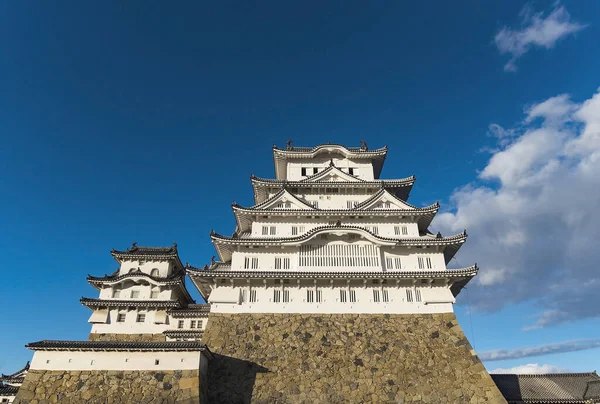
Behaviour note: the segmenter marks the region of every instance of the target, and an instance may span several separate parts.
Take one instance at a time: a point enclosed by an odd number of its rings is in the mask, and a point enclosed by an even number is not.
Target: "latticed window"
[[[300,267],[380,267],[379,252],[379,247],[368,244],[361,245],[357,244],[337,244],[332,243],[324,245],[300,245],[299,264]]]
[[[408,235],[408,227],[406,226],[402,226],[402,235]]]
[[[391,257],[386,257],[385,261],[386,263],[386,269],[393,269],[393,261]]]
[[[145,322],[145,317],[146,317],[145,313],[138,313],[137,317],[136,322]]]
[[[132,291],[131,292],[131,298],[139,298],[139,294],[140,292],[136,290]]]
[[[267,226],[262,226],[262,235],[268,235],[269,227]]]
[[[398,269],[402,269],[401,260],[401,258],[399,257],[395,257],[394,260],[395,268]]]
[[[309,303],[313,303],[314,301],[314,290],[306,290],[307,294],[306,301]]]
[[[289,290],[285,289],[284,291],[283,289],[283,302],[289,302],[290,300],[290,295]]]
[[[378,289],[373,289],[373,302],[377,302],[376,303],[380,302],[380,290]]]
[[[321,301],[322,303],[322,291],[319,289],[317,289],[316,292],[316,301],[320,303]]]
[[[203,320],[198,320],[198,324],[197,328],[202,328],[203,324]]]
[[[352,209],[358,205],[358,201],[349,201],[351,200],[347,201],[347,209]]]
[[[415,292],[415,299],[417,302],[421,302],[421,291],[420,289],[416,289]]]
[[[120,296],[120,290],[116,289],[114,291],[113,289],[112,297],[115,298],[119,298]]]
[[[152,290],[150,296],[151,299],[157,299],[159,296],[159,291],[157,290]]]
[[[345,303],[347,302],[347,291],[343,289],[342,289],[339,291],[340,295],[340,302]]]
[[[290,258],[284,257],[276,257],[275,260],[275,269],[286,269],[284,270],[290,269]]]
[[[250,291],[250,302],[253,303],[257,301],[257,295],[256,290],[252,289]]]
[[[191,323],[190,328],[196,328],[196,320],[191,320]]]
[[[125,322],[126,314],[124,313],[118,313],[117,318],[117,322]]]
[[[413,302],[413,293],[411,289],[406,289],[406,298],[407,302]]]
[[[184,320],[179,320],[178,323],[178,329],[183,329],[184,327]]]
[[[273,292],[273,302],[280,302],[281,300],[281,290],[279,289],[274,289]]]
[[[244,269],[258,269],[259,262],[257,257],[245,257],[244,260]]]
[[[349,294],[350,302],[355,303],[357,301],[356,298],[356,291],[352,289],[349,292]]]
[[[383,302],[389,302],[389,293],[387,289],[383,289],[382,292],[382,298]]]

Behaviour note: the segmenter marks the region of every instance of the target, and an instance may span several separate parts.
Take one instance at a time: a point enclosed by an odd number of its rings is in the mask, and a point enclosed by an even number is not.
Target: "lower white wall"
[[[200,368],[200,361],[201,351],[187,352],[97,352],[59,351],[35,351],[30,369],[49,370],[188,370]]]

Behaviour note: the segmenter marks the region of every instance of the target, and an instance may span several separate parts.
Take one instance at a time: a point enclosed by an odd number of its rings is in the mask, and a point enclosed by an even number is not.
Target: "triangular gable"
[[[294,195],[285,189],[282,190],[266,201],[260,204],[253,206],[252,209],[261,209],[270,210],[274,209],[279,210],[283,210],[287,209],[294,210],[314,210],[314,208],[298,198]]]
[[[354,209],[359,210],[409,210],[418,209],[418,208],[406,202],[401,200],[386,190],[382,189],[370,198],[355,207]]]
[[[321,172],[306,178],[300,182],[315,182],[319,181],[330,182],[364,182],[364,181],[351,175],[344,172],[335,166],[331,166]]]

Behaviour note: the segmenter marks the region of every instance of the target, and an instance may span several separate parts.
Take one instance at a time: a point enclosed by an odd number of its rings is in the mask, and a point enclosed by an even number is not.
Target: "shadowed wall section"
[[[287,403],[397,402],[412,401],[439,403],[471,402],[476,403],[506,403],[493,381],[475,354],[453,314],[378,315],[366,314],[231,314],[211,313],[203,340],[216,356],[210,365],[208,381],[209,402],[270,403],[276,402]]]

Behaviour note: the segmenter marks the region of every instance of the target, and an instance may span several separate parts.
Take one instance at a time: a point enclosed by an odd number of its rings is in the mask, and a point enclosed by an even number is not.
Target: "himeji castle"
[[[177,244],[167,247],[137,246],[110,252],[119,267],[110,274],[86,278],[98,294],[81,298],[80,303],[90,309],[90,332],[87,341],[40,340],[27,345],[35,354],[28,368],[0,380],[1,400],[16,403],[147,403],[395,403],[414,402],[445,403],[568,402],[597,402],[600,379],[594,372],[551,377],[506,375],[490,377],[455,318],[453,306],[459,293],[478,272],[477,265],[453,270],[446,267],[467,239],[467,232],[447,236],[429,230],[440,205],[419,207],[407,202],[416,177],[389,179],[381,177],[388,148],[349,147],[331,143],[310,147],[295,147],[290,140],[284,149],[273,145],[274,178],[250,177],[254,200],[253,206],[231,205],[236,224],[232,234],[221,228],[209,234],[217,254],[202,267],[182,263]],[[205,302],[198,304],[186,290],[185,279],[189,277]]]
[[[382,180],[380,175],[387,153],[387,147],[371,150],[364,144],[359,148],[347,148],[340,145],[323,145],[313,148],[294,147],[290,145],[285,149],[274,148],[275,180],[251,176],[255,205],[246,208],[233,202],[232,206],[237,225],[232,236],[210,233],[220,260],[203,269],[187,268],[190,276],[215,313],[452,313],[456,295],[477,272],[477,266],[450,270],[445,267],[468,237],[466,232],[446,237],[428,232],[428,228],[440,204],[419,208],[406,202],[415,180],[414,176],[402,179]]]

